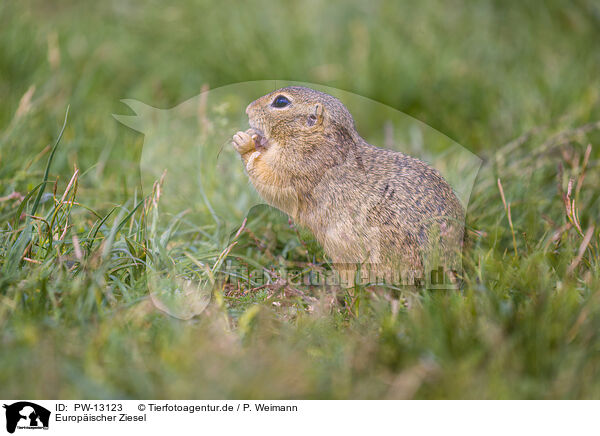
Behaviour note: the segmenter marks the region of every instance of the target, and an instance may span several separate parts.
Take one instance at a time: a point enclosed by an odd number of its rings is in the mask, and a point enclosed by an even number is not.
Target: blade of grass
[[[48,179],[51,164],[55,154],[58,146],[63,135],[67,123],[69,110],[70,106],[67,106],[64,122],[60,132],[52,148],[45,170],[44,174],[43,183],[44,187]],[[35,215],[45,188],[38,190],[38,194],[35,200],[32,208],[31,215]]]
[[[102,252],[102,257],[106,258],[112,247],[115,237],[118,233],[140,206],[144,203],[145,199],[141,199],[137,204],[117,225],[112,228],[110,233],[105,243],[104,248]]]

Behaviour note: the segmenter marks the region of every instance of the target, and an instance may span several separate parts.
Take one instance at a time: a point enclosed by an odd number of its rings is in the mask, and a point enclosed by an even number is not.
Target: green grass
[[[165,6],[159,2],[57,2],[1,2],[0,8],[0,398],[600,398],[600,98],[600,9],[593,1],[507,2],[350,2],[343,6],[321,1],[219,6],[199,1]],[[247,277],[217,289],[207,310],[189,322],[172,318],[157,310],[149,299],[145,275],[144,221],[149,211],[139,169],[143,136],[116,122],[110,114],[127,112],[119,99],[134,98],[166,109],[197,95],[202,88],[261,79],[285,79],[317,83],[360,94],[399,109],[441,131],[484,158],[468,210],[464,286],[460,292],[380,292],[359,288],[353,296],[341,289],[271,284],[260,288]],[[275,268],[285,263],[324,260],[306,232],[293,228],[280,213],[261,207],[250,214],[245,230],[224,261]],[[208,220],[194,224],[210,236],[202,261],[214,266],[230,241]]]

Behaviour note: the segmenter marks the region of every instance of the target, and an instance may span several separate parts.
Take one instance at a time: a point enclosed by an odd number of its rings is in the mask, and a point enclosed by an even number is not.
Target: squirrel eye
[[[280,95],[276,97],[272,103],[272,106],[278,108],[282,108],[287,106],[291,103],[290,102],[285,96],[281,95]]]

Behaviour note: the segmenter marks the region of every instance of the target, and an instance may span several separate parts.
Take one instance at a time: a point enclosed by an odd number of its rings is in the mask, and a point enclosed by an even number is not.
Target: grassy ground
[[[321,2],[212,5],[200,1],[166,6],[159,2],[22,2],[0,3],[0,393],[2,398],[234,398],[598,398],[600,394],[600,60],[600,8],[593,1],[555,2],[383,2],[335,4]],[[464,253],[464,287],[460,292],[376,293],[360,288],[353,297],[341,290],[304,286],[226,286],[215,292],[207,311],[189,322],[159,313],[149,300],[144,273],[143,205],[135,209],[141,198],[139,166],[143,136],[117,123],[110,114],[123,112],[120,98],[135,98],[166,109],[197,94],[204,84],[213,88],[241,81],[278,78],[318,83],[351,91],[384,103],[424,121],[485,158],[468,208],[468,239]],[[304,236],[273,211],[262,210],[252,217],[228,259],[246,259],[268,267],[283,262],[305,260]],[[215,265],[224,246],[216,245],[206,264]],[[68,106],[68,119],[58,142]]]

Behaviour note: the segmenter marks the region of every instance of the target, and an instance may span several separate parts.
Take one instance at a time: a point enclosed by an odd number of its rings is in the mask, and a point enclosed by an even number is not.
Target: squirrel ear
[[[324,115],[323,107],[321,104],[317,103],[315,106],[313,114],[309,115],[308,120],[309,127],[310,126],[318,125],[322,124],[323,120],[323,113]]]
[[[323,120],[324,116],[324,113],[323,106],[319,103],[318,102],[315,106],[315,115],[317,120],[317,124],[321,124]]]

